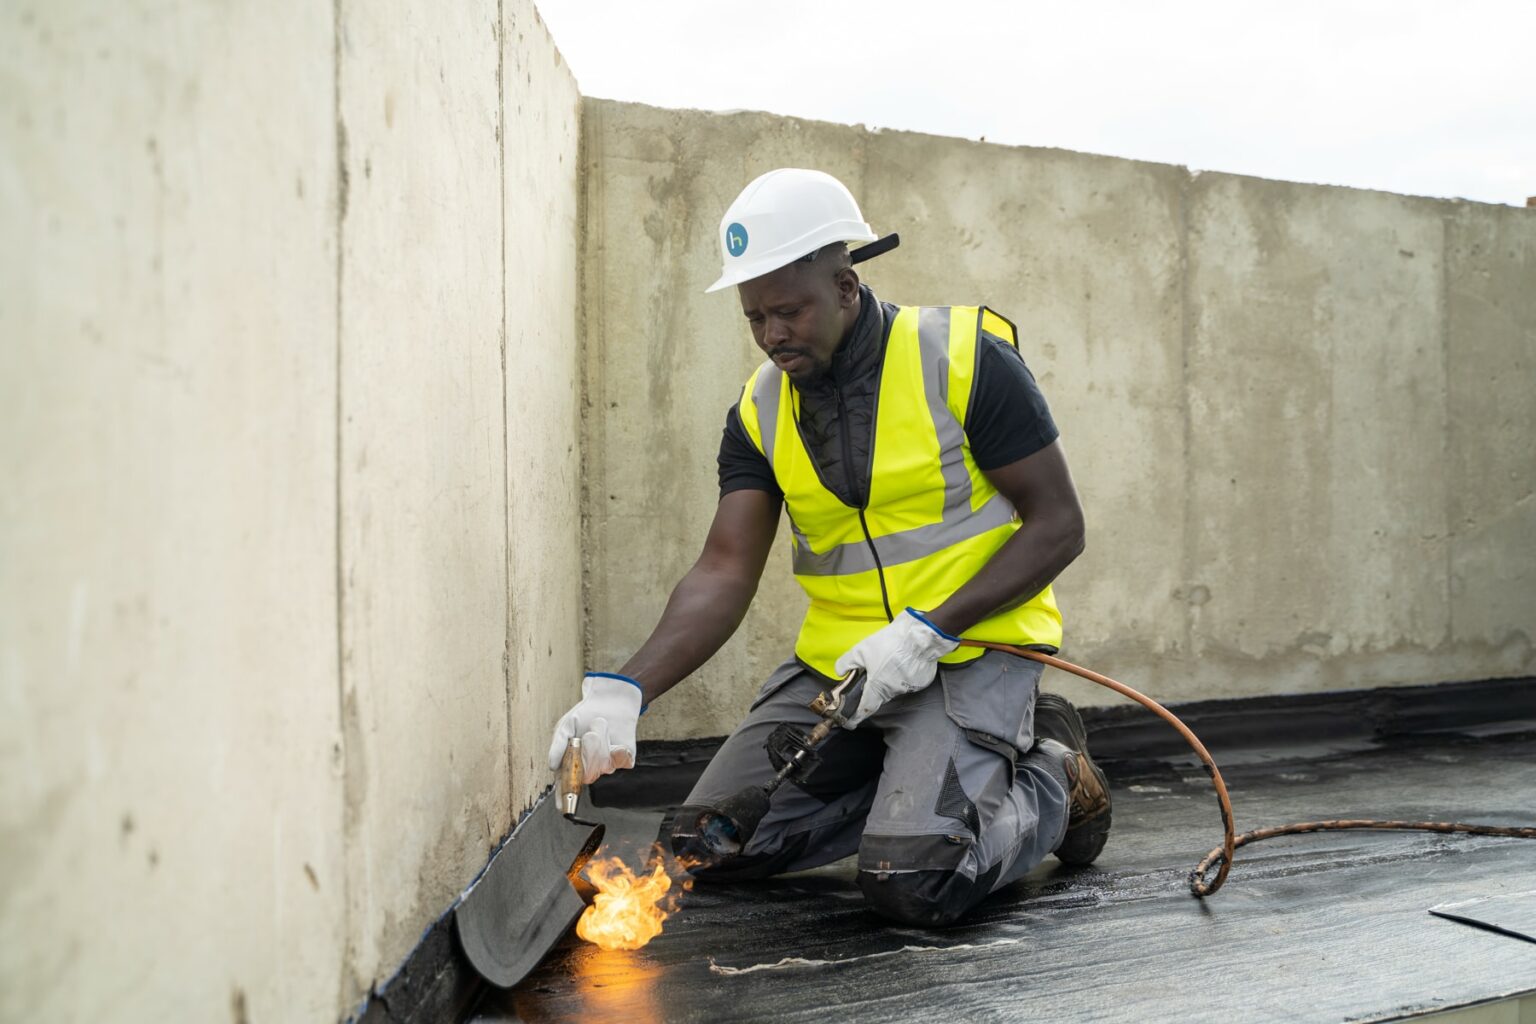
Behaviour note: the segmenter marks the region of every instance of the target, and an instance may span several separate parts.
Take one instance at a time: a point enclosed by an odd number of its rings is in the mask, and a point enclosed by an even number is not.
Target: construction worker
[[[1083,514],[1047,403],[1017,350],[1014,325],[986,307],[900,307],[879,300],[852,267],[897,242],[875,236],[846,187],[821,171],[779,168],[752,181],[729,208],[720,225],[723,272],[708,292],[734,286],[755,341],[767,356],[729,411],[719,453],[720,500],[701,555],[677,586],[649,639],[618,672],[590,672],[582,682],[583,698],[558,724],[549,756],[553,769],[571,738],[580,736],[588,779],[634,765],[636,721],[644,706],[702,665],[735,632],[753,598],[785,504],[789,510],[793,572],[811,600],[791,658],[768,676],[745,719],[722,745],[670,826],[672,846],[700,879],[746,879],[809,868],[858,853],[858,884],[874,910],[909,925],[947,924],[1054,853],[1067,864],[1089,864],[1107,840],[1111,817],[1108,786],[1088,754],[1083,722],[1067,700],[1037,691],[1041,665],[1015,655],[957,645],[962,637],[1056,650],[1063,634],[1050,583],[1083,549]],[[774,777],[765,741],[785,721],[807,732],[819,719],[809,701],[856,667],[867,673],[856,713],[821,746],[821,764],[803,784],[782,786],[746,847],[723,861],[702,848],[691,824],[732,795]]]

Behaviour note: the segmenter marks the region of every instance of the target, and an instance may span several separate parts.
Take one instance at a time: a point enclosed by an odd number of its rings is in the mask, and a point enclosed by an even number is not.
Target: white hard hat
[[[864,220],[854,197],[840,181],[822,171],[794,168],[782,168],[765,173],[747,185],[723,216],[718,230],[722,256],[722,275],[705,292],[712,292],[765,275],[834,242],[875,241],[877,236]]]

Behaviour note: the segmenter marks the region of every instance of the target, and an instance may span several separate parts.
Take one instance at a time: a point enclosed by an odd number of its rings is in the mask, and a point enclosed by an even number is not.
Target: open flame
[[[583,912],[576,929],[578,936],[606,950],[633,950],[641,948],[662,931],[663,924],[673,907],[663,907],[663,901],[673,886],[663,857],[653,856],[649,873],[635,874],[619,857],[609,856],[589,861],[582,872],[598,891],[592,904]],[[689,888],[686,880],[681,888]]]

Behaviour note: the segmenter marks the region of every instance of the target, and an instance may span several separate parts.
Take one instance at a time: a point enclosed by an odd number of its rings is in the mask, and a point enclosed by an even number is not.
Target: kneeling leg
[[[1044,859],[1061,839],[1066,819],[1066,787],[1045,759],[1028,755],[1017,765],[998,744],[982,745],[946,716],[941,688],[936,686],[894,703],[889,712],[876,717],[887,742],[886,765],[869,814],[859,849],[859,884],[873,910],[908,925],[941,926],[955,922],[994,890],[1013,881]]]

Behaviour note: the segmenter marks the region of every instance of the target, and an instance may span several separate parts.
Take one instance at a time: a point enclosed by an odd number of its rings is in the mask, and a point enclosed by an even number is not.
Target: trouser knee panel
[[[988,895],[996,875],[995,869],[982,877],[972,878],[955,871],[924,870],[901,872],[859,871],[858,884],[870,908],[885,917],[906,925],[921,927],[944,927],[956,922]]]
[[[989,893],[1002,865],[998,865],[978,876],[969,874],[975,859],[966,857],[973,844],[973,837],[954,834],[909,836],[865,836],[860,849],[858,884],[872,910],[909,926],[940,927],[954,923]]]

